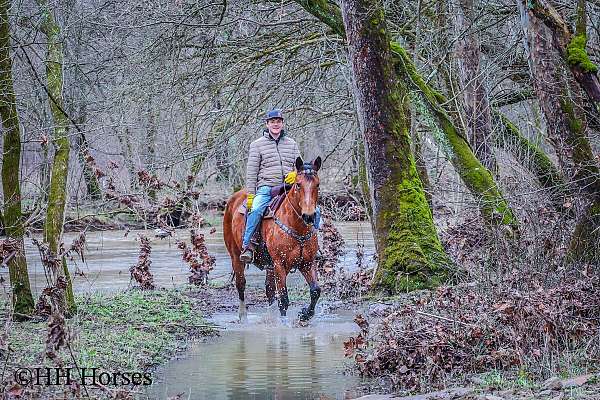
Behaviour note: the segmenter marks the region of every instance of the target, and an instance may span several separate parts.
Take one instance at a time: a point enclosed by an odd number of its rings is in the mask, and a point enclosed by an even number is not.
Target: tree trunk
[[[444,281],[447,277],[449,261],[440,243],[410,148],[408,94],[406,86],[398,80],[394,71],[382,3],[378,0],[343,0],[341,4],[353,74],[355,100],[366,150],[366,161],[372,211],[372,224],[378,257],[378,267],[374,278],[375,285],[395,293],[410,290],[433,287]]]
[[[8,16],[9,0],[0,0],[0,112],[4,137],[2,165],[2,177],[4,204],[4,214],[2,220],[6,236],[13,241],[15,249],[15,255],[8,263],[10,282],[12,293],[13,312],[17,318],[29,315],[33,312],[34,302],[31,291],[24,249],[23,236],[24,232],[22,216],[20,182],[21,140],[12,75],[12,63],[10,51],[10,32]]]
[[[148,115],[148,120],[145,145],[145,161],[144,159],[145,169],[150,173],[156,172],[155,160],[156,162],[155,151],[156,141],[158,126],[158,117],[153,109],[151,100],[147,100],[148,107],[147,111]],[[157,192],[155,188],[149,187],[147,189],[147,194],[151,202],[155,203],[157,200]]]
[[[541,149],[521,134],[516,126],[504,115],[498,111],[494,111],[493,117],[498,129],[495,143],[501,148],[512,153],[515,158],[535,176],[542,187],[546,189],[563,195],[556,196],[558,201],[557,205],[562,205],[564,196],[565,181],[552,161]]]
[[[474,31],[475,21],[473,0],[458,0],[459,6],[456,15],[456,27],[460,38],[457,42],[456,51],[459,68],[459,76],[463,97],[463,107],[466,120],[467,136],[476,156],[482,163],[495,177],[499,173],[492,147],[493,141],[491,137],[492,128],[490,108],[482,76],[480,65],[481,54],[478,41]]]
[[[597,247],[600,239],[600,219],[597,214],[600,201],[600,170],[586,135],[587,125],[586,117],[582,107],[583,97],[580,87],[574,84],[561,61],[553,51],[549,30],[530,8],[526,10],[519,1],[523,28],[525,32],[525,47],[528,52],[534,90],[546,120],[547,134],[556,151],[560,168],[567,179],[568,193],[574,196],[575,209],[578,222],[570,247],[570,253],[575,259],[586,260],[588,255],[593,258],[595,256],[587,250]],[[587,235],[581,235],[585,232],[591,233]]]
[[[121,154],[123,158],[125,165],[129,175],[130,181],[130,190],[136,191],[138,187],[138,183],[136,170],[135,166],[133,162],[133,154],[130,137],[130,132],[128,128],[124,128],[123,133],[117,133],[117,137],[119,141],[121,148]]]
[[[516,219],[491,175],[474,155],[464,136],[460,134],[451,120],[439,104],[446,104],[445,97],[428,86],[424,79],[417,72],[414,64],[403,47],[395,42],[391,42],[392,52],[392,61],[397,74],[422,101],[424,107],[419,111],[429,114],[429,118],[442,134],[433,134],[438,145],[447,155],[459,175],[471,193],[479,203],[480,211],[485,220],[492,225],[501,225],[510,226],[516,229],[518,224]],[[294,0],[313,15],[325,23],[336,33],[343,37],[346,36],[339,9],[333,4],[316,0]]]
[[[527,7],[527,12],[533,17],[542,22],[551,30],[554,46],[558,51],[569,68],[573,76],[592,101],[600,102],[600,81],[597,75],[598,70],[598,66],[591,61],[586,49],[587,40],[586,27],[586,2],[582,0],[578,0],[576,34],[572,35],[569,27],[561,16],[552,6],[547,0],[537,0],[533,2],[524,0],[517,0],[519,6],[522,11]]]
[[[77,154],[83,170],[83,175],[86,186],[88,197],[92,200],[100,200],[102,197],[99,180],[87,159],[89,155],[89,145],[84,130],[86,118],[85,107],[82,107],[79,114],[77,123],[80,129],[75,137],[75,143],[77,151]]]
[[[70,146],[67,134],[69,121],[64,112],[63,101],[63,53],[60,27],[56,23],[51,10],[45,0],[38,0],[38,4],[42,10],[44,17],[42,28],[48,39],[47,50],[46,70],[50,107],[54,122],[54,129],[52,141],[55,149],[54,159],[52,164],[47,212],[44,228],[44,241],[48,243],[49,249],[55,257],[59,255],[62,238],[67,197],[67,184]],[[53,282],[57,281],[58,277],[64,276],[67,282],[66,299],[67,312],[72,313],[76,311],[71,281],[66,262],[63,257],[62,268],[51,271]]]

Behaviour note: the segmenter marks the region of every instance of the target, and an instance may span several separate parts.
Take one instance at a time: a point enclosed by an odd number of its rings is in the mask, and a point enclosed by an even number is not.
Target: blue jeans
[[[271,187],[267,186],[261,186],[256,191],[256,193],[252,203],[252,207],[247,216],[246,225],[243,240],[243,247],[247,247],[253,234],[260,223],[265,209],[271,200]],[[321,212],[319,207],[316,207],[315,214],[314,228],[319,229]]]

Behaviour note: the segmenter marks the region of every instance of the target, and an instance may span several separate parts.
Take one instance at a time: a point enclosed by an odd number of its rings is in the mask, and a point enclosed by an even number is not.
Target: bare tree
[[[12,62],[8,10],[10,6],[10,0],[0,0],[0,115],[2,119],[3,136],[4,138],[2,160],[2,176],[4,203],[3,228],[9,240],[5,245],[11,247],[11,257],[8,263],[12,293],[13,310],[17,318],[30,315],[33,310],[34,303],[31,291],[24,249],[23,236],[24,232],[21,202],[20,174],[21,152],[21,137],[12,74]]]

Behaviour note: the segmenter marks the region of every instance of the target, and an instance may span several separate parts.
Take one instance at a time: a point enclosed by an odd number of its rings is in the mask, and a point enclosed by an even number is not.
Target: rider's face
[[[283,119],[279,118],[272,118],[274,119],[269,119],[266,123],[267,127],[269,131],[272,135],[276,136],[280,134],[284,126],[284,122]]]

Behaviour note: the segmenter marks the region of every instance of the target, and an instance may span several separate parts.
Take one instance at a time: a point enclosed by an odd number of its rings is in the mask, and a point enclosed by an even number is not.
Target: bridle
[[[307,227],[310,226],[309,232],[303,235],[298,233],[293,229],[286,225],[275,215],[273,217],[275,223],[286,233],[293,238],[299,243],[300,247],[300,260],[304,259],[303,258],[303,253],[304,245],[314,236],[316,232],[316,228],[312,225],[308,225],[304,220],[299,212],[295,208],[290,199],[289,201],[287,187],[286,189],[284,185],[285,197],[285,201],[289,202],[290,206],[296,215]],[[305,168],[297,174],[300,175],[305,175],[309,174],[316,177],[316,172],[311,168]],[[299,190],[299,185],[296,181],[292,186],[292,190]]]
[[[297,217],[308,227],[309,226],[304,220],[302,217],[300,212],[298,212],[292,203],[289,199],[287,190],[284,185],[285,199],[285,201],[287,201]],[[317,176],[316,170],[315,172],[312,168],[313,167],[308,168],[308,167],[304,169],[300,173],[299,171],[298,175]],[[300,188],[300,184],[296,181],[292,186],[292,187],[290,191],[298,191]]]

